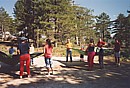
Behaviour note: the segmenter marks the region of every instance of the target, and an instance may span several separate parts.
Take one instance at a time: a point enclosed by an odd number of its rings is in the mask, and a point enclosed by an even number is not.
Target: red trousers
[[[30,75],[30,54],[23,54],[25,55],[21,55],[20,58],[20,76],[22,76],[24,71],[24,64],[26,61],[26,70],[28,75]]]
[[[94,62],[93,62],[95,54],[95,52],[88,52],[88,65],[89,69],[92,69],[93,65]]]

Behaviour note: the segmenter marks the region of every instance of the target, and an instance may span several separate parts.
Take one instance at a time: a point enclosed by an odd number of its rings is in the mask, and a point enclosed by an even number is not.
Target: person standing
[[[29,52],[30,48],[28,43],[27,42],[27,38],[23,37],[21,37],[21,43],[18,44],[18,49],[17,47],[18,51],[17,49],[18,54],[20,54],[20,78],[22,78],[24,70],[24,62],[26,62],[26,68],[28,76],[28,77],[32,76],[30,74],[30,56]]]
[[[84,54],[81,53],[80,56],[80,61],[84,61]],[[84,45],[82,45],[80,49],[82,51],[84,51]]]
[[[45,62],[48,74],[49,75],[50,75],[50,71],[51,69],[53,75],[52,61],[51,57],[52,58],[53,47],[50,39],[48,39],[47,38],[46,43],[43,50],[44,50],[43,53],[44,51]]]
[[[105,45],[105,42],[100,38],[97,44],[97,49],[99,49],[98,55],[99,59],[99,63],[101,70],[104,66],[103,62],[104,52],[103,45]]]
[[[30,54],[34,53],[34,49],[33,42],[30,47]],[[34,64],[33,57],[31,60],[31,65],[33,65]]]
[[[120,66],[120,51],[121,45],[118,39],[116,39],[115,42],[114,47],[114,51],[115,61],[116,65]]]
[[[72,62],[72,42],[71,44],[70,39],[67,39],[66,48],[66,62],[68,62],[68,55],[70,55],[70,62]]]
[[[14,54],[16,50],[14,48],[12,44],[11,47],[9,49],[9,54],[12,55]]]
[[[90,39],[90,42],[86,50],[88,57],[88,70],[92,70],[94,61],[93,62],[95,54],[94,48],[95,48],[94,40],[92,39]]]

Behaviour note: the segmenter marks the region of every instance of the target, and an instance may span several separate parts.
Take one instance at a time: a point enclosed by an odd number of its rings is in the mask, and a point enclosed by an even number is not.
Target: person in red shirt
[[[53,75],[52,61],[51,57],[52,58],[53,47],[50,39],[48,39],[47,38],[46,43],[44,47],[44,52],[45,62],[48,73],[49,76],[50,74],[50,68],[51,70]]]
[[[101,38],[100,38],[97,44],[98,47],[100,47],[106,44],[105,43]]]
[[[103,47],[105,44],[105,42],[100,38],[97,44],[97,46],[96,53],[98,49],[98,57],[99,59],[98,58],[99,64],[101,69],[104,68],[103,59],[104,55],[104,51]]]

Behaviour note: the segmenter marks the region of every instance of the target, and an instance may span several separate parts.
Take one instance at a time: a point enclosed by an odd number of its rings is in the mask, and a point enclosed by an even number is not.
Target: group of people
[[[87,57],[88,66],[88,70],[92,70],[93,69],[94,57],[97,53],[99,60],[99,64],[101,69],[105,67],[104,66],[103,61],[104,63],[103,59],[104,55],[104,51],[103,46],[107,45],[107,43],[105,42],[100,38],[97,44],[95,44],[93,39],[90,39],[90,41],[86,49],[85,50],[83,45],[82,45],[80,50],[85,51],[86,55],[87,53],[88,59]],[[118,39],[115,40],[113,51],[114,49],[115,62],[117,66],[120,66],[120,51],[121,45]],[[70,39],[66,40],[68,41],[66,45],[66,49],[67,47],[66,52],[66,62],[68,62],[68,54],[70,54],[70,60],[72,63],[72,42],[71,44]],[[83,61],[84,59],[84,54],[80,54],[80,61]],[[95,52],[95,47],[97,47],[96,51]]]
[[[33,50],[34,52],[34,48],[32,44],[30,48],[30,46],[28,42],[27,43],[27,38],[23,37],[21,39],[21,43],[19,43],[17,48],[17,52],[20,56],[20,78],[23,78],[24,66],[25,61],[26,63],[27,76],[29,77],[31,76],[30,73],[30,60],[31,62],[30,56],[30,52],[31,54],[30,49],[31,51]],[[99,50],[98,54],[99,56],[99,60],[100,68],[103,68],[103,58],[104,54],[103,56],[104,51],[103,47],[106,43],[100,39],[99,40],[97,44],[96,46],[95,44],[93,39],[90,39],[90,42],[87,47],[85,51],[86,52],[88,56],[87,61],[88,59],[88,70],[92,70],[93,69],[94,57],[96,53],[94,50],[95,50],[95,45],[96,47],[97,46]],[[44,46],[43,50],[45,61],[46,66],[48,74],[48,75],[53,74],[52,61],[52,59],[53,47],[50,39],[48,39],[47,38],[46,43]],[[117,65],[120,65],[120,47],[121,47],[119,42],[120,41],[116,40],[114,48],[115,54],[115,61]],[[70,54],[70,62],[74,61],[72,59],[72,42],[71,44],[70,39],[67,39],[66,48],[66,62],[68,62],[68,57]],[[13,52],[15,51],[12,46],[9,50],[9,53],[12,54],[13,54]],[[80,56],[81,60],[85,59],[84,58],[84,56],[82,53]],[[83,47],[82,45],[81,50],[84,50],[84,46]]]
[[[27,38],[23,37],[21,38],[21,42],[22,43],[18,44],[17,51],[19,55],[20,53],[20,78],[24,77],[23,76],[24,66],[24,62],[26,62],[26,68],[28,77],[32,76],[30,74],[30,52],[31,46],[30,48],[28,41],[27,43]],[[52,40],[48,39],[47,38],[46,43],[43,50],[45,61],[46,66],[48,74],[49,75],[50,75],[50,71],[52,71],[52,75],[53,73],[52,63],[51,59],[52,55],[53,47],[51,43],[51,41]]]

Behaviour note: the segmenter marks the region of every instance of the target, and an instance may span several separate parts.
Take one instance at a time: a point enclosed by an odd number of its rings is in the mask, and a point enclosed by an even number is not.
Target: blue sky
[[[7,14],[8,12],[10,16],[13,16],[12,12],[13,13],[14,4],[15,4],[17,0],[0,0],[0,7],[4,7],[4,8],[7,12]]]
[[[89,9],[93,9],[94,11],[93,15],[94,13],[94,15],[98,15],[102,13],[103,12],[107,13],[110,17],[111,19],[112,20],[117,18],[115,17],[119,16],[117,15],[121,13],[125,14],[126,17],[128,15],[127,10],[130,10],[130,0],[74,0],[75,2],[75,4],[80,5],[84,7],[87,7]],[[13,11],[14,5],[17,0],[0,0],[0,8],[1,6],[5,8],[5,10],[10,14],[8,15],[13,16],[12,12],[13,14]]]
[[[110,17],[112,19],[110,20],[116,19],[117,16],[121,13],[125,15],[126,16],[128,16],[127,10],[130,10],[130,0],[74,0],[76,4],[80,5],[84,7],[87,7],[89,9],[93,9],[94,11],[93,15],[94,13],[94,15],[98,15],[102,13],[103,12],[107,13]]]

